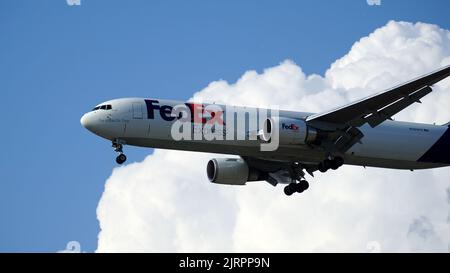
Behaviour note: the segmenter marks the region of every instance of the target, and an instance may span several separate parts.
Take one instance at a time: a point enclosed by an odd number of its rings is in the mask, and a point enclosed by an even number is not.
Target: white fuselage
[[[172,136],[172,124],[178,120],[170,111],[177,105],[186,105],[182,102],[163,100],[151,100],[151,104],[143,98],[124,98],[105,102],[97,106],[111,105],[85,113],[81,120],[82,125],[99,136],[111,140],[120,139],[124,144],[137,146],[170,149],[230,154],[284,161],[288,160],[312,163],[321,162],[326,155],[322,150],[306,145],[280,145],[275,151],[261,151],[260,142],[247,140],[174,140]],[[438,150],[437,143],[447,136],[448,126],[392,121],[388,120],[373,129],[367,124],[358,129],[365,135],[360,142],[352,146],[343,156],[346,164],[401,169],[418,169],[440,167],[449,165],[448,156],[438,155],[437,159],[432,158]],[[279,110],[279,116],[295,119],[304,119],[312,113],[308,113]],[[243,107],[231,107],[237,112],[241,111],[246,112],[255,110],[255,108]],[[226,117],[226,109],[222,115]]]

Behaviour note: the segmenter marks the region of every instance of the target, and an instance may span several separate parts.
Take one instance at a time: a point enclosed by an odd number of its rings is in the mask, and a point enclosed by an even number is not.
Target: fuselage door
[[[142,104],[140,103],[133,103],[132,105],[133,115],[133,119],[143,119],[143,117]]]

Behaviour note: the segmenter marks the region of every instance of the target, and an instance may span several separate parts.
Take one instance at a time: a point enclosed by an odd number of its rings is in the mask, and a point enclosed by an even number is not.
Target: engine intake
[[[255,169],[249,167],[246,162],[242,159],[238,158],[215,158],[208,161],[206,170],[208,178],[210,182],[219,184],[236,185],[245,185],[249,181],[257,181],[264,180],[265,174]]]

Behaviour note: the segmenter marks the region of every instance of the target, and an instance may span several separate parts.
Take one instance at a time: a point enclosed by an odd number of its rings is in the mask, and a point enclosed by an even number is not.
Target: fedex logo
[[[147,111],[147,119],[154,119],[155,115],[155,111],[158,111],[161,118],[166,121],[171,121],[183,118],[183,111],[186,112],[189,108],[188,119],[186,119],[193,123],[210,124],[215,124],[224,125],[223,116],[224,111],[217,105],[207,105],[191,103],[186,103],[183,105],[177,105],[175,111],[173,106],[167,105],[159,105],[159,100],[153,100],[147,99],[145,100]],[[209,115],[212,118],[208,118]]]
[[[299,127],[297,125],[293,124],[294,123],[288,125],[284,123],[282,123],[282,129],[287,130],[291,130],[298,131],[299,129]]]

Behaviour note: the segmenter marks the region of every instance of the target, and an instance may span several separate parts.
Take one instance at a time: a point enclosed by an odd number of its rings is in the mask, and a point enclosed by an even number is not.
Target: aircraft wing
[[[420,102],[420,99],[432,91],[432,85],[450,76],[450,66],[446,66],[426,75],[379,93],[330,111],[309,116],[306,121],[311,124],[317,123],[320,124],[332,124],[338,128],[342,128],[357,127],[361,126],[367,122],[371,127],[375,127],[415,102]]]
[[[387,90],[341,107],[324,113],[315,114],[307,117],[306,121],[309,125],[328,132],[329,134],[327,138],[322,140],[317,148],[322,150],[329,155],[342,155],[350,148],[364,137],[362,132],[357,128],[367,123],[372,127],[375,127],[415,102],[420,102],[420,99],[432,91],[432,85],[450,76],[450,66],[446,66],[431,73]],[[296,171],[299,176],[304,178],[305,174],[308,173],[312,176],[314,172],[319,169],[318,164],[313,162],[299,162],[300,172],[293,169],[291,161],[275,160],[268,158],[246,157],[241,157],[253,168],[268,173],[265,180],[274,186],[278,183],[292,183],[293,175]]]

